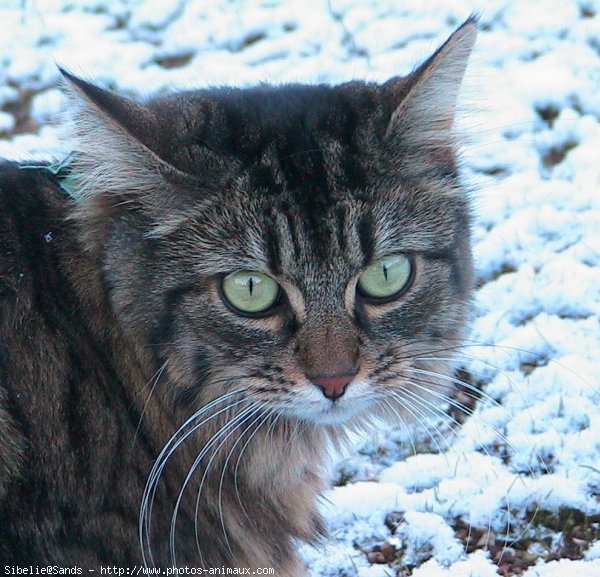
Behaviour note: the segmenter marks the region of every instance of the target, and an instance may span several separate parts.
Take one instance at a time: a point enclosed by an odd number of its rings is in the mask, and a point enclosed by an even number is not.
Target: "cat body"
[[[322,469],[328,444],[343,441],[344,430],[361,428],[374,417],[420,418],[447,398],[452,367],[447,360],[463,333],[471,296],[469,204],[458,177],[452,127],[456,97],[475,35],[475,19],[468,19],[431,58],[410,75],[381,85],[353,82],[334,87],[297,85],[197,91],[156,98],[142,105],[110,93],[67,73],[75,122],[73,155],[62,168],[10,163],[0,166],[0,559],[13,565],[120,566],[273,567],[281,577],[297,577],[304,572],[295,552],[297,541],[315,542],[326,533],[315,503],[324,486]],[[436,361],[435,351],[449,351]]]

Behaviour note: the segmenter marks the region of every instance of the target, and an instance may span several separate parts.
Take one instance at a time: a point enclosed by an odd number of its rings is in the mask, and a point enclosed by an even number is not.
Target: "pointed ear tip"
[[[64,67],[60,64],[56,64],[57,67],[62,77],[68,80],[72,80],[74,79],[74,75]]]
[[[474,39],[476,35],[480,17],[478,13],[473,13],[457,28],[456,32],[465,35],[472,35]]]
[[[71,72],[61,65],[57,64],[57,67],[65,82],[66,86],[71,87],[76,87],[81,89],[84,81]]]
[[[472,12],[462,25],[463,26],[477,26],[479,22],[480,18],[480,14],[476,12]]]
[[[60,72],[63,78],[63,86],[67,92],[73,95],[83,95],[90,99],[94,99],[94,94],[103,91],[93,83],[78,76],[68,70],[60,65],[57,65]]]
[[[464,55],[468,56],[472,50],[476,40],[477,34],[477,27],[479,20],[479,14],[473,13],[459,26],[450,35],[440,48],[440,52],[452,51],[456,49],[460,50]]]

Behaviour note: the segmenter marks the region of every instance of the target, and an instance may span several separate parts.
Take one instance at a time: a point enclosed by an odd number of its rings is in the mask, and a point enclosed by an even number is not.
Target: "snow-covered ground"
[[[473,11],[481,14],[480,35],[462,96],[460,125],[465,136],[464,175],[473,188],[476,209],[475,250],[478,272],[477,313],[468,347],[461,351],[459,376],[482,391],[471,416],[465,417],[462,403],[473,406],[470,389],[461,390],[447,414],[418,431],[385,428],[372,439],[357,439],[353,452],[335,457],[334,486],[322,502],[334,538],[322,550],[302,549],[313,577],[378,577],[404,575],[419,577],[481,577],[524,574],[528,577],[599,577],[600,573],[600,6],[597,0],[119,0],[0,0],[0,155],[21,158],[61,156],[69,146],[58,141],[57,115],[61,106],[56,63],[131,95],[212,84],[250,85],[259,81],[335,82],[352,78],[379,80],[408,72]]]

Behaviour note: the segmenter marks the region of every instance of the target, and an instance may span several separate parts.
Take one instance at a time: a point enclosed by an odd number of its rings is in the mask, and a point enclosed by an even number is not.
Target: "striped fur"
[[[462,336],[471,300],[470,211],[458,174],[452,127],[456,97],[475,35],[475,19],[468,19],[430,59],[410,75],[380,85],[356,82],[335,86],[260,86],[249,89],[225,88],[179,93],[137,104],[66,73],[74,116],[74,157],[69,166],[70,197],[60,188],[60,175],[7,163],[0,166],[0,557],[7,564],[117,565],[274,567],[280,577],[298,577],[303,571],[294,551],[296,540],[315,542],[325,533],[314,503],[323,486],[322,468],[328,443],[342,441],[346,430],[366,426],[374,417],[411,418],[401,401],[403,392],[439,405],[437,398],[410,381],[414,369],[434,372],[440,382],[451,373],[450,363],[419,358],[454,346]],[[221,277],[241,269],[263,272],[278,280],[283,296],[271,312],[258,318],[237,314],[222,300]],[[355,286],[360,275],[372,261],[398,251],[409,256],[415,271],[410,290],[391,302],[374,303],[361,297]],[[357,371],[343,397],[332,402],[309,379]]]

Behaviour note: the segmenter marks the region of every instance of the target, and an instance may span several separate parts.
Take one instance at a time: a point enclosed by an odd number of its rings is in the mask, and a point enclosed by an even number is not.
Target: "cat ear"
[[[471,16],[455,31],[431,57],[406,77],[392,79],[383,85],[384,92],[394,108],[386,133],[387,141],[399,145],[404,153],[418,151],[444,155],[453,150],[452,128],[454,121],[457,98],[469,57],[475,41],[476,35],[477,17]]]
[[[116,211],[133,206],[140,207],[149,218],[147,236],[162,236],[171,233],[189,218],[189,199],[185,192],[194,189],[198,179],[179,170],[157,154],[157,140],[161,134],[160,124],[151,110],[135,101],[102,89],[60,68],[67,83],[69,102],[69,117],[75,150],[68,160],[68,175],[63,187],[68,191],[76,202],[75,217],[85,221],[89,245],[94,245],[107,232],[106,221],[114,216]]]
[[[82,202],[99,194],[110,195],[120,203],[124,196],[131,201],[137,199],[143,204],[160,203],[169,183],[193,180],[191,176],[183,173],[161,158],[156,152],[160,128],[156,116],[146,107],[130,99],[108,91],[75,76],[66,70],[59,68],[67,83],[69,102],[69,114],[74,133],[76,153],[69,165],[72,173],[69,187],[75,199]]]

